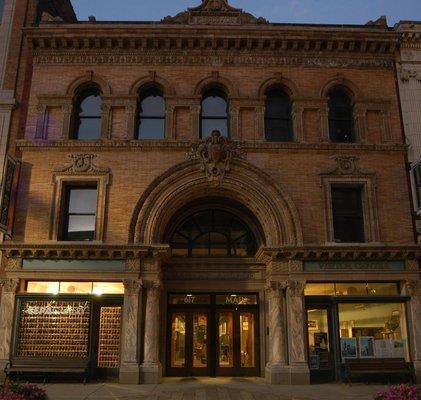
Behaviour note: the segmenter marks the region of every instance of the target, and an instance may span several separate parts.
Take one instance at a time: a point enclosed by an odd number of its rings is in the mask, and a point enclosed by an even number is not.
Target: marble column
[[[268,348],[269,352],[268,356],[269,360],[266,366],[265,373],[266,380],[271,384],[289,384],[289,368],[286,364],[286,349],[285,334],[284,311],[284,291],[286,287],[286,284],[282,282],[270,281],[266,287],[266,293],[268,301],[268,311],[267,315],[269,336]]]
[[[15,294],[19,283],[19,279],[3,279],[0,281],[1,291],[0,314],[0,381],[4,381],[4,368],[10,359],[12,348],[11,349],[12,341],[12,333],[14,316],[15,306]]]
[[[141,331],[140,324],[141,297],[142,289],[142,283],[140,280],[130,279],[124,281],[124,300],[123,313],[121,359],[119,375],[119,382],[123,384],[139,384],[139,332]]]
[[[410,324],[409,334],[412,344],[412,357],[416,379],[417,383],[421,383],[421,280],[416,281],[410,281],[406,282],[405,287],[406,294],[410,296],[409,308]]]
[[[310,379],[309,370],[306,355],[305,322],[304,291],[305,283],[300,281],[289,281],[287,288],[288,327],[289,360],[290,364],[290,384],[310,384]]]
[[[160,322],[160,306],[161,286],[161,282],[152,282],[148,284],[146,300],[145,322],[144,337],[144,359],[141,368],[141,383],[159,383],[162,376],[162,367],[159,358]]]

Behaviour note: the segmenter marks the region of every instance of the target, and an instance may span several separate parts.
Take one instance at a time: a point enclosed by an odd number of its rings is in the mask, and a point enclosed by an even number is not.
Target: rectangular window
[[[414,186],[416,197],[416,202],[417,202],[416,206],[417,208],[421,208],[421,163],[418,164],[418,165],[413,168],[414,183],[415,187]]]
[[[4,7],[4,4],[5,0],[0,0],[0,24],[2,21]]]
[[[332,187],[331,191],[332,199],[333,228],[334,230],[334,241],[341,243],[360,243],[365,241],[364,226],[362,199],[362,188],[358,187]]]
[[[85,186],[81,185],[79,186],[66,186],[64,193],[64,209],[62,215],[63,221],[62,240],[73,241],[93,241],[95,237],[97,194],[97,186]]]
[[[344,362],[346,358],[404,358],[409,361],[405,311],[405,305],[401,303],[348,303],[344,304],[339,304],[339,316],[341,351],[342,361]]]

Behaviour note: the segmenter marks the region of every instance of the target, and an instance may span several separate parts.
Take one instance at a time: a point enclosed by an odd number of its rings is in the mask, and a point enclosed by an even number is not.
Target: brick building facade
[[[272,383],[301,383],[343,379],[346,358],[403,358],[421,374],[419,258],[421,249],[415,244],[404,140],[395,75],[395,56],[400,37],[381,20],[360,26],[273,24],[230,6],[225,0],[204,0],[201,5],[159,22],[119,23],[86,22],[69,23],[45,16],[39,26],[24,29],[33,65],[25,127],[11,134],[22,161],[13,236],[3,244],[5,274],[0,313],[7,316],[0,331],[0,362],[16,370],[60,370],[60,366],[94,375],[118,374],[122,383],[157,383],[163,375],[264,375]]]

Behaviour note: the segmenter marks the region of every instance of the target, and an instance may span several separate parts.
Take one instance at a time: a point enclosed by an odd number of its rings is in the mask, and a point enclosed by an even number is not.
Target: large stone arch
[[[197,161],[187,161],[171,168],[154,180],[141,197],[135,207],[131,221],[128,242],[133,243],[155,244],[161,243],[167,227],[170,223],[174,214],[186,204],[198,198],[217,196],[240,202],[254,215],[261,225],[265,238],[266,247],[279,247],[283,245],[301,245],[303,241],[301,226],[297,209],[288,195],[272,178],[258,168],[244,160],[236,160],[231,162],[231,168],[220,183],[209,182]]]
[[[89,84],[96,84],[101,91],[102,95],[111,95],[112,91],[110,86],[106,79],[96,73],[88,72],[88,73],[73,80],[71,84],[67,87],[66,94],[73,97],[82,86]]]

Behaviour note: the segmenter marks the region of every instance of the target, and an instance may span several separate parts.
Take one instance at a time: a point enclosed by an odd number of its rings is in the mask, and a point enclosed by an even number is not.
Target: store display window
[[[61,282],[39,281],[27,281],[26,293],[55,294],[92,294],[96,295],[109,294],[124,294],[124,286],[122,282]]]
[[[340,341],[342,363],[347,358],[404,358],[409,361],[408,345],[405,312],[405,305],[402,303],[347,303],[338,305],[339,315]]]
[[[305,289],[305,296],[386,296],[399,295],[399,288],[396,282],[377,283],[367,282],[356,282],[334,283],[324,283],[307,283]]]

